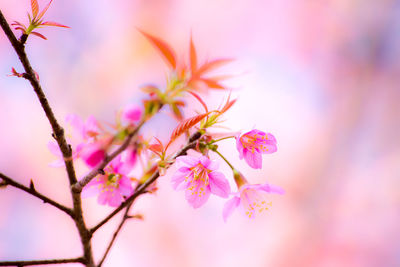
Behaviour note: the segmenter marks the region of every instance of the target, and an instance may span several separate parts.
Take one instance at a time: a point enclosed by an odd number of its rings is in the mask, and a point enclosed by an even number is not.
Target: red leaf
[[[31,32],[31,34],[35,35],[46,40],[48,39],[43,35],[39,33],[35,32]]]
[[[214,89],[218,89],[225,90],[226,88],[217,82],[211,79],[203,78],[201,79],[199,79],[203,82],[210,88]]]
[[[157,143],[150,144],[148,148],[153,152],[158,155],[159,155],[164,152],[164,147],[162,143],[158,138],[154,137],[156,139]]]
[[[31,0],[31,6],[33,18],[35,18],[37,15],[39,10],[39,6],[37,0]]]
[[[201,76],[203,74],[207,72],[209,72],[219,67],[232,61],[234,60],[232,59],[217,59],[206,63],[201,66],[196,73],[197,76]]]
[[[42,23],[39,25],[48,26],[53,26],[60,27],[69,28],[71,27],[60,24],[56,22],[48,21]]]
[[[227,102],[221,110],[220,109],[221,114],[225,113],[227,111],[234,105],[237,100],[238,99],[235,99],[231,101],[229,101],[229,97],[227,101]]]
[[[202,105],[204,108],[206,113],[208,113],[208,108],[204,101],[202,100],[200,96],[195,93],[191,91],[188,91],[188,93],[189,93],[195,97]]]
[[[176,69],[176,57],[174,52],[170,46],[162,40],[151,35],[143,31],[139,30],[155,47],[159,50],[173,69]]]
[[[23,34],[26,32],[26,29],[24,29],[20,27],[15,27],[15,30],[21,30]]]
[[[53,0],[50,0],[50,1],[47,5],[39,14],[37,18],[37,21],[41,19],[47,11],[49,7]]]
[[[190,42],[190,62],[191,70],[192,74],[194,74],[197,68],[197,55],[195,47],[193,41],[193,40],[191,35]]]
[[[174,140],[187,131],[192,127],[202,120],[202,119],[208,115],[208,113],[206,113],[204,114],[196,115],[196,116],[189,118],[180,123],[174,130],[171,135],[170,140],[167,146],[168,147]]]

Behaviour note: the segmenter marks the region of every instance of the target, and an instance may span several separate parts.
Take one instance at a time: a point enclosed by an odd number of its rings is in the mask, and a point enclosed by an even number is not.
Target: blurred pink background
[[[70,1],[55,0],[45,18],[70,26],[66,29],[46,27],[40,30],[49,40],[29,37],[26,51],[60,122],[69,113],[75,113],[85,118],[91,114],[104,121],[112,121],[118,109],[142,96],[137,89],[143,84],[154,83],[163,86],[167,69],[159,54],[136,29],[142,29],[165,40],[175,48],[179,55],[187,57],[188,43],[191,31],[202,61],[216,57],[233,57],[237,59],[220,73],[238,74],[227,83],[239,101],[227,114],[225,125],[234,131],[256,128],[273,133],[278,141],[278,153],[264,156],[262,171],[252,169],[239,159],[233,141],[226,141],[221,145],[227,156],[252,183],[268,182],[284,187],[287,195],[274,197],[272,209],[255,220],[249,220],[236,211],[226,224],[222,219],[223,200],[212,196],[203,208],[194,211],[184,199],[183,192],[172,191],[169,175],[160,178],[158,194],[141,196],[132,211],[143,214],[145,221],[128,221],[103,266],[136,266],[157,267],[216,266],[221,267],[262,266],[400,266],[400,104],[400,0],[367,1],[347,0],[308,1],[292,0],[122,0]],[[46,147],[52,132],[29,83],[22,79],[7,77],[12,67],[22,72],[21,65],[2,31],[0,37],[0,100],[1,106],[0,171],[26,185],[33,179],[37,190],[71,207],[67,178],[63,169],[54,169],[47,166],[54,158]],[[80,257],[81,247],[75,226],[63,213],[16,189],[9,187],[0,191],[0,260],[11,260]],[[26,12],[31,9],[28,0],[0,0],[0,8],[9,21],[27,22]],[[100,258],[119,219],[115,219],[95,234],[93,246],[96,259]],[[83,201],[88,225],[92,226],[113,209],[97,205],[95,198]],[[176,122],[167,115],[162,114],[152,120],[153,134],[166,139]],[[222,102],[223,93],[211,93],[207,98],[210,106],[215,107]],[[224,174],[230,176],[229,168],[223,167]],[[87,171],[80,165],[80,176]],[[48,1],[39,0],[42,8]]]

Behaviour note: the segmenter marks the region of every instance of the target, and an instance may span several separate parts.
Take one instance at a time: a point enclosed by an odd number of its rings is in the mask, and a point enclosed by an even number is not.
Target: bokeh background
[[[144,221],[131,220],[124,227],[104,266],[186,267],[209,266],[229,267],[250,266],[260,267],[267,266],[400,266],[400,104],[400,0],[363,1],[349,0],[304,1],[298,0],[88,0],[55,0],[45,18],[70,26],[72,29],[44,28],[39,31],[48,37],[47,41],[34,37],[28,39],[27,52],[58,118],[62,123],[66,114],[75,113],[85,118],[91,114],[104,121],[112,121],[118,109],[142,97],[138,89],[142,84],[151,83],[164,86],[167,69],[159,54],[136,29],[142,29],[165,40],[173,46],[181,58],[187,58],[189,38],[191,32],[202,61],[218,57],[232,57],[237,59],[221,73],[234,74],[234,78],[225,83],[240,100],[226,115],[225,125],[234,131],[256,128],[273,133],[278,141],[278,153],[264,156],[263,170],[254,170],[238,159],[234,142],[226,141],[221,146],[226,155],[253,184],[267,182],[284,187],[286,195],[274,197],[272,209],[255,220],[249,220],[236,211],[226,224],[222,219],[223,200],[212,196],[203,208],[194,211],[184,199],[183,192],[176,192],[171,189],[169,173],[160,179],[158,194],[141,196],[132,212],[143,214]],[[31,87],[25,80],[6,76],[13,67],[22,72],[21,66],[5,35],[0,33],[0,171],[26,185],[33,179],[38,190],[61,202],[71,205],[66,175],[63,170],[47,167],[54,158],[45,146],[51,138],[49,125]],[[9,187],[0,191],[0,260],[14,260],[77,257],[82,252],[78,234],[72,222],[61,212],[18,190]],[[0,8],[9,21],[27,22],[28,0],[0,0]],[[175,125],[167,111],[154,119],[147,129],[148,133],[166,139]],[[101,256],[119,219],[115,219],[95,234],[93,245],[96,258]],[[113,209],[98,205],[95,199],[86,199],[84,205],[87,224],[93,225]],[[216,107],[226,95],[222,93],[210,93],[206,98],[211,107]],[[229,168],[223,167],[225,174],[229,176]],[[80,175],[87,171],[80,165]],[[48,2],[39,0],[41,8]]]

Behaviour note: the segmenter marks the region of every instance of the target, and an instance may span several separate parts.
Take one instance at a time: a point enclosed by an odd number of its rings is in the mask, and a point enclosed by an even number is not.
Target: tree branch
[[[117,156],[121,153],[128,147],[130,142],[132,139],[138,132],[146,120],[142,120],[136,127],[127,137],[122,145],[112,153],[111,154],[106,156],[102,162],[94,169],[79,181],[72,186],[72,190],[75,192],[81,192],[84,186],[88,184],[93,178],[102,173],[102,171],[107,165],[110,162]]]
[[[153,182],[157,180],[160,175],[159,171],[157,171],[145,182],[137,187],[134,193],[128,198],[117,208],[104,219],[90,230],[91,235],[122,210],[123,209],[129,205],[140,195],[146,192],[146,188],[150,186]],[[187,151],[195,147],[198,139],[203,135],[199,132],[196,132],[190,137],[187,145],[177,152],[173,158],[174,159],[175,159],[179,156],[186,155]]]
[[[51,126],[53,133],[53,137],[55,138],[62,153],[70,185],[74,185],[77,181],[76,175],[72,158],[72,150],[66,140],[63,129],[58,122],[51,108],[32,67],[26,54],[25,51],[24,41],[19,42],[13,33],[0,9],[0,25],[14,48],[25,70],[24,78],[29,80]],[[80,193],[71,191],[71,194],[73,202],[74,217],[74,221],[79,233],[84,253],[84,257],[86,262],[86,266],[90,267],[94,266],[94,261],[92,252],[90,235],[84,221]]]
[[[40,260],[24,261],[2,261],[0,262],[0,266],[20,266],[18,267],[33,265],[39,265],[54,264],[73,263],[78,262],[83,264],[85,263],[85,259],[81,257],[78,258],[64,259]]]
[[[30,188],[18,183],[12,179],[1,173],[0,174],[0,178],[4,181],[5,185],[9,185],[15,187],[24,191],[40,199],[45,203],[47,203],[61,210],[69,215],[69,216],[74,217],[74,213],[73,213],[72,209],[68,208],[49,198],[36,191],[35,187],[30,187]]]

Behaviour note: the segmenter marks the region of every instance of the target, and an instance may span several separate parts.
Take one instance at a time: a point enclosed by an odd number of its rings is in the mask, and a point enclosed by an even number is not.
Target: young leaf
[[[232,59],[215,59],[217,60],[213,60],[204,64],[197,70],[196,74],[197,76],[201,76],[203,74],[211,71],[215,69],[232,61],[234,60]]]
[[[189,93],[195,97],[202,105],[204,108],[206,113],[208,113],[208,108],[204,101],[202,100],[200,96],[195,93],[191,91],[188,91],[188,93]]]
[[[31,0],[31,6],[33,18],[35,18],[37,15],[39,10],[39,6],[37,0]]]
[[[170,140],[167,146],[167,147],[176,139],[181,135],[187,131],[199,122],[208,115],[208,113],[204,113],[204,114],[197,115],[193,117],[187,119],[180,123],[174,130],[171,135]]]
[[[47,38],[43,35],[39,33],[36,32],[32,32],[30,33],[44,39],[45,40],[47,40]]]
[[[211,79],[203,78],[200,79],[200,80],[205,83],[208,87],[214,89],[218,89],[222,90],[226,89],[226,88],[217,82]]]
[[[56,22],[48,21],[42,23],[39,25],[48,26],[53,26],[60,27],[69,28],[71,27],[60,24]]]
[[[143,31],[139,30],[155,47],[159,50],[173,69],[176,69],[176,57],[174,52],[172,48],[166,43],[162,40],[151,35]]]
[[[39,21],[44,15],[47,11],[49,7],[53,0],[50,0],[50,1],[47,5],[39,14],[36,19],[36,21]]]
[[[193,40],[191,35],[190,42],[190,65],[192,74],[195,73],[195,72],[197,68],[197,56],[195,47],[193,41]]]

